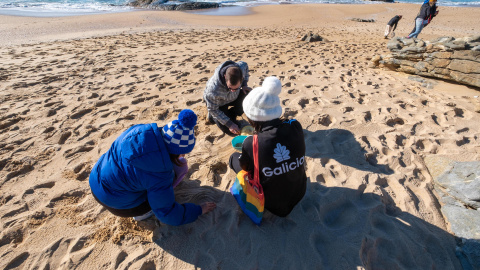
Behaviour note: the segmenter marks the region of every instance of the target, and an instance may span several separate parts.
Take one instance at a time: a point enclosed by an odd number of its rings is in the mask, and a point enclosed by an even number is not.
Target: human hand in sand
[[[208,202],[204,203],[200,205],[202,209],[202,215],[207,213],[210,212],[216,208],[216,204],[213,202]]]
[[[238,134],[236,135],[240,134],[240,130],[238,126],[239,125],[233,124],[229,127],[230,132],[234,133],[232,134]]]

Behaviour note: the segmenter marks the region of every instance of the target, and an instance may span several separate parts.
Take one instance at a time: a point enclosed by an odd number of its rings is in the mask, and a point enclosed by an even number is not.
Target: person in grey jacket
[[[235,136],[240,134],[240,128],[236,118],[243,114],[243,108],[242,101],[251,89],[248,85],[249,75],[248,64],[242,61],[237,62],[231,61],[226,61],[217,67],[212,77],[208,80],[203,97],[208,109],[208,121],[213,122],[225,133],[231,136]]]

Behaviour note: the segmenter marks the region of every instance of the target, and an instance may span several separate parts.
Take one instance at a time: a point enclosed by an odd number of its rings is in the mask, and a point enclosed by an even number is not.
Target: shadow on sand
[[[342,164],[363,171],[367,171],[375,173],[380,173],[389,175],[394,172],[385,164],[378,164],[375,155],[367,155],[367,153],[360,144],[356,140],[354,136],[350,131],[342,129],[330,129],[328,130],[320,130],[313,132],[307,130],[303,130],[307,147],[306,152],[306,156],[313,158],[324,158],[333,159]]]
[[[447,232],[406,212],[401,211],[393,205],[387,206],[384,201],[393,202],[391,198],[386,200],[375,194],[342,187],[326,187],[316,183],[308,183],[307,194],[287,218],[279,218],[266,211],[261,227],[254,225],[239,209],[232,195],[228,192],[209,187],[200,187],[200,181],[190,181],[186,180],[176,191],[178,201],[200,202],[214,199],[218,206],[215,211],[201,217],[194,223],[177,227],[162,225],[154,230],[153,241],[164,250],[179,259],[201,269],[357,269],[361,267],[368,269],[462,269],[462,265],[455,252],[456,245],[454,237]]]

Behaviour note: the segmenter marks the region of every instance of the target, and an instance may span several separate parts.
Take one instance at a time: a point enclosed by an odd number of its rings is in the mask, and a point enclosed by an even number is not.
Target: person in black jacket
[[[279,96],[281,89],[281,83],[277,77],[267,77],[260,87],[253,89],[246,97],[243,102],[244,112],[258,137],[259,178],[264,191],[265,201],[265,209],[278,216],[283,217],[287,216],[300,201],[306,192],[307,179],[305,169],[305,144],[303,130],[301,124],[295,120],[281,120],[282,111]],[[249,136],[244,140],[241,153],[234,153],[230,158],[230,167],[237,173],[242,169],[253,174],[254,169],[253,148],[252,150],[253,136]]]
[[[415,20],[415,31],[409,34],[406,38],[417,38],[417,37],[425,26],[429,24],[433,18],[434,17],[439,13],[436,9],[436,0],[428,0],[430,1],[424,3],[421,7],[420,11]]]
[[[402,19],[402,15],[396,15],[388,22],[385,31],[384,38],[387,39],[388,39],[388,35],[391,33],[392,35],[392,39],[395,35],[395,33],[394,32],[400,19]]]

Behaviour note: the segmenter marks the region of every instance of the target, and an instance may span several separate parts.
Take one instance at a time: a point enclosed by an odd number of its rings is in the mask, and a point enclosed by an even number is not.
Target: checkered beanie
[[[197,116],[192,110],[186,109],[181,111],[178,117],[178,120],[174,120],[163,127],[162,132],[163,138],[166,144],[169,154],[184,154],[188,153],[192,151],[195,145],[194,128],[197,122]]]

